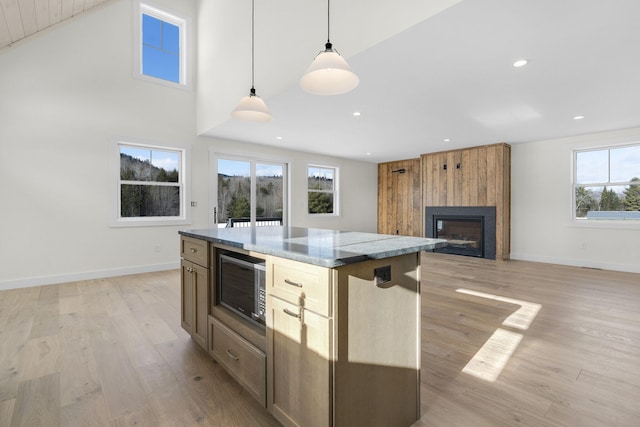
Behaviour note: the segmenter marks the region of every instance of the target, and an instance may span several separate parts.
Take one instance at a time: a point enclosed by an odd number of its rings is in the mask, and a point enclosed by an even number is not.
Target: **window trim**
[[[339,166],[335,165],[324,165],[313,163],[307,163],[305,170],[305,185],[306,189],[305,194],[305,211],[307,216],[314,217],[340,217],[339,187]],[[333,184],[333,191],[331,192],[324,190],[315,190],[309,189],[309,169],[311,168],[333,169],[334,173]],[[334,197],[334,206],[333,213],[313,213],[309,212],[309,195],[310,191],[315,192],[332,193]]]
[[[154,83],[184,90],[191,91],[193,87],[192,83],[193,79],[193,46],[194,42],[192,24],[191,18],[162,6],[143,0],[137,0],[133,2],[134,8],[133,17],[133,76],[138,79]],[[180,57],[179,61],[180,71],[180,79],[179,83],[143,74],[142,59],[142,51],[143,47],[142,38],[142,14],[146,14],[170,23],[179,27],[180,41]]]
[[[585,218],[578,218],[576,215],[576,189],[579,187],[624,186],[629,185],[629,181],[625,183],[613,182],[577,184],[577,159],[578,153],[585,152],[608,150],[608,161],[610,167],[610,150],[627,148],[628,147],[640,147],[640,142],[637,138],[629,139],[625,138],[624,142],[615,143],[591,144],[571,147],[571,180],[570,184],[571,192],[571,201],[570,212],[571,224],[576,227],[593,228],[624,229],[640,229],[640,220],[634,219],[606,219],[588,220]],[[608,176],[611,177],[611,171],[608,169]]]
[[[134,227],[157,226],[167,226],[186,225],[191,224],[191,211],[188,207],[188,202],[190,199],[190,149],[186,147],[181,148],[174,145],[159,144],[154,142],[142,141],[131,138],[121,138],[116,140],[112,145],[113,154],[111,164],[111,168],[113,188],[112,192],[113,196],[111,222],[111,227]],[[178,187],[179,185],[181,198],[180,203],[180,215],[171,217],[121,217],[121,183],[129,181],[121,181],[120,176],[120,146],[124,146],[154,150],[180,152],[180,169]],[[157,185],[166,185],[161,183]]]

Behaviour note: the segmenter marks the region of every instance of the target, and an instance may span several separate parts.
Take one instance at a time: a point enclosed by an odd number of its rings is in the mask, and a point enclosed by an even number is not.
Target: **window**
[[[135,32],[136,36],[135,45],[136,58],[134,62],[137,66],[134,75],[146,79],[181,86],[186,86],[188,82],[187,75],[187,36],[188,32],[187,19],[166,12],[160,9],[145,3],[137,3]]]
[[[119,163],[117,221],[120,225],[155,225],[185,223],[186,218],[185,199],[185,150],[128,143],[118,143]]]
[[[308,214],[327,214],[338,215],[337,196],[337,181],[338,169],[333,167],[309,165],[307,169]]]
[[[574,196],[575,218],[581,220],[640,220],[640,144],[626,146],[603,148],[579,151],[574,151]]]
[[[287,185],[287,164],[274,161],[266,161],[240,157],[225,156],[216,158],[216,169],[217,185],[215,185],[217,205],[214,212],[214,226],[219,228],[226,227],[240,227],[253,225],[260,226],[285,225]]]

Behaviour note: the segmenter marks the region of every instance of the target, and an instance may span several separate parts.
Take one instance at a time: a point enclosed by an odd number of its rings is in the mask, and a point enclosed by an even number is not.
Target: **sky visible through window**
[[[250,162],[248,161],[239,160],[219,159],[218,162],[218,173],[227,176],[239,176],[250,177]],[[283,169],[282,165],[272,165],[264,163],[256,163],[256,176],[270,177],[275,176],[283,176]]]
[[[140,160],[149,162],[156,167],[161,168],[169,172],[175,170],[180,172],[179,153],[175,152],[148,149],[146,148],[140,148],[121,146],[120,149],[120,153],[127,155]]]
[[[592,184],[612,182],[629,182],[632,178],[636,177],[640,178],[640,145],[635,146],[580,152],[577,153],[576,174],[576,184]]]
[[[142,14],[142,37],[143,41],[142,52],[142,74],[178,83],[180,83],[180,28],[170,23],[146,14]]]

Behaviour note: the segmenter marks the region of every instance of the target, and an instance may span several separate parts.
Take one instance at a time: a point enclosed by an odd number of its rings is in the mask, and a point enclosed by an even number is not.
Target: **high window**
[[[135,51],[137,52],[135,60],[136,66],[136,76],[143,78],[149,78],[154,81],[184,86],[188,86],[187,71],[187,59],[188,19],[172,14],[146,3],[137,3],[137,9],[135,25],[136,41]]]
[[[312,165],[308,165],[307,170],[307,180],[308,214],[325,214],[338,215],[337,181],[338,169],[334,167]]]
[[[117,143],[119,159],[117,222],[121,225],[153,225],[182,223],[186,220],[185,157],[185,150],[181,149],[128,143]]]
[[[640,220],[640,144],[574,151],[574,196],[575,218],[581,220]]]

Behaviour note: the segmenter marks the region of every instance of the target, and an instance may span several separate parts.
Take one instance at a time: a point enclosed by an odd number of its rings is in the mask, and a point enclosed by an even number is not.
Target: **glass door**
[[[214,160],[214,182],[213,189],[215,202],[213,209],[213,226],[221,228],[228,227],[236,227],[278,225],[283,225],[286,209],[286,164],[245,158],[221,157],[216,156]]]
[[[265,225],[283,225],[283,218],[285,194],[284,175],[285,168],[283,164],[267,163],[256,163],[256,188],[255,192],[256,208],[256,225],[261,222]]]

